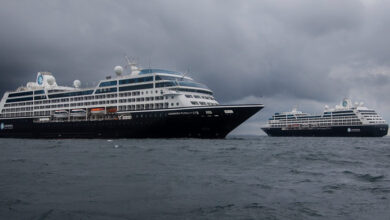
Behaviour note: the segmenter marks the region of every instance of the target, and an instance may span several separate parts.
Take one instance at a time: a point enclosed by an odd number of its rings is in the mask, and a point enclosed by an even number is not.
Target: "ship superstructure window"
[[[153,84],[142,84],[140,85],[135,85],[129,86],[119,87],[119,91],[125,91],[134,90],[145,89],[149,89],[153,88]],[[138,94],[132,94],[135,95],[139,95],[139,91]]]
[[[366,113],[375,113],[375,111],[373,110],[360,110],[357,112]]]
[[[336,111],[332,113],[334,114],[338,114],[349,113],[353,113],[352,109],[351,111]]]
[[[369,115],[377,115],[377,113],[373,110],[359,110],[358,112],[362,115],[364,116]]]
[[[209,91],[200,90],[192,89],[182,88],[178,88],[174,90],[186,92],[201,93],[211,95],[213,95],[213,93]]]
[[[208,89],[208,87],[202,84],[193,82],[185,81],[180,81],[177,83],[181,86],[192,87],[201,88]]]
[[[185,78],[181,76],[172,76],[160,75],[156,75],[155,80],[158,81],[163,80],[178,81],[187,81],[192,82],[192,80]]]
[[[34,100],[37,100],[46,99],[46,96],[36,96],[35,95]]]
[[[115,80],[116,81],[101,82],[99,86],[99,87],[103,87],[116,86],[117,85],[117,81]]]
[[[114,88],[100,89],[96,90],[95,94],[106,93],[108,93],[117,92],[117,88],[115,86]]]
[[[50,99],[51,98],[60,98],[65,97],[76,96],[89,95],[93,93],[93,90],[87,90],[85,91],[69,92],[67,93],[53,94],[48,95]]]
[[[161,73],[172,74],[181,75],[181,73],[180,72],[167,70],[161,69],[142,69],[139,74],[144,74],[157,73]]]
[[[53,90],[48,90],[48,93],[63,92],[65,90],[55,89],[51,89]]]
[[[208,89],[207,86],[203,85],[203,84],[187,81],[168,81],[166,82],[162,82],[156,83],[156,88],[165,87],[179,86],[192,87],[206,89]]]
[[[167,81],[169,82],[164,82],[156,83],[156,88],[167,87],[175,86],[178,84],[174,82],[176,81]]]
[[[13,93],[9,94],[8,97],[17,97],[31,95],[34,93],[31,91],[27,92]]]
[[[34,91],[34,93],[35,95],[40,94],[45,94],[45,91],[43,90],[36,90],[38,91]]]
[[[119,84],[121,85],[126,84],[139,83],[144,82],[148,82],[153,81],[153,76],[151,76],[147,77],[135,78],[129,79],[119,80]]]
[[[32,100],[34,99],[31,97],[24,97],[26,98],[22,98],[8,99],[7,98],[6,103],[18,102]]]

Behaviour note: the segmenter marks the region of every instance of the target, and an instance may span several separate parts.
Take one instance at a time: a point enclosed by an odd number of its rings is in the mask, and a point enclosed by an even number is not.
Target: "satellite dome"
[[[51,78],[51,77],[47,79],[47,83],[50,85],[53,85],[55,80],[53,79],[55,78]]]
[[[34,82],[28,82],[26,86],[27,88],[31,89],[36,87],[38,85]]]
[[[79,88],[81,85],[81,81],[79,80],[75,80],[73,83],[73,84],[75,88]]]
[[[117,76],[120,76],[123,72],[123,67],[121,66],[116,66],[115,65],[114,70]]]

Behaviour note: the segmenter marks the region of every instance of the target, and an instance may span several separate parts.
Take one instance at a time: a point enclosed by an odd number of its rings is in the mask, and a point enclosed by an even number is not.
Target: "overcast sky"
[[[325,105],[333,106],[339,103],[343,97],[349,97],[377,110],[386,120],[390,121],[390,12],[390,1],[372,0],[258,0],[251,1],[207,0],[188,1],[180,0],[116,1],[112,0],[76,1],[64,1],[48,0],[44,1],[0,0],[0,87],[1,91],[10,90],[35,80],[37,71],[51,71],[60,85],[72,85],[73,80],[80,79],[85,86],[101,80],[107,75],[113,75],[113,66],[125,64],[124,55],[138,57],[140,66],[186,71],[195,79],[209,86],[220,103],[263,103],[267,107],[238,129],[236,133],[259,134],[259,128],[273,112],[287,111],[294,105],[307,112],[321,113]]]

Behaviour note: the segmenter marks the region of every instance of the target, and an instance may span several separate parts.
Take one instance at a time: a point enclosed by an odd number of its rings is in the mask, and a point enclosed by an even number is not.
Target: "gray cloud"
[[[390,101],[383,99],[383,95],[390,93],[388,72],[390,57],[390,51],[387,47],[390,34],[388,27],[390,23],[390,4],[384,1],[368,0],[357,1],[301,0],[227,1],[217,0],[183,1],[179,0],[165,1],[55,1],[14,1],[2,0],[0,10],[0,86],[2,91],[12,89],[34,79],[37,71],[47,70],[54,73],[59,83],[71,85],[73,79],[80,79],[84,82],[95,82],[112,73],[113,66],[125,64],[124,55],[140,57],[140,65],[185,71],[189,70],[191,76],[209,86],[221,102],[245,101],[249,97],[262,97],[269,110],[281,111],[275,105],[282,99],[288,111],[292,103],[308,103],[335,104],[345,96],[362,99],[390,119],[389,111]],[[306,110],[319,110],[308,105]]]

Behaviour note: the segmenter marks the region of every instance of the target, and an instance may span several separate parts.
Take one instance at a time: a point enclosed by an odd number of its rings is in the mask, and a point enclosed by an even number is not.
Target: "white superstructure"
[[[69,117],[82,117],[92,112],[97,112],[100,108],[104,109],[105,114],[116,113],[127,111],[132,111],[200,106],[208,106],[219,105],[213,96],[213,92],[204,85],[196,82],[191,78],[179,72],[159,69],[140,69],[132,64],[131,67],[131,74],[122,76],[123,68],[119,66],[115,67],[116,77],[100,81],[96,87],[92,88],[80,88],[81,82],[76,79],[73,87],[58,86],[54,76],[48,72],[38,72],[36,82],[29,82],[25,87],[21,87],[14,91],[5,93],[0,103],[0,117],[5,119],[30,117],[41,118],[50,117],[59,119]]]

